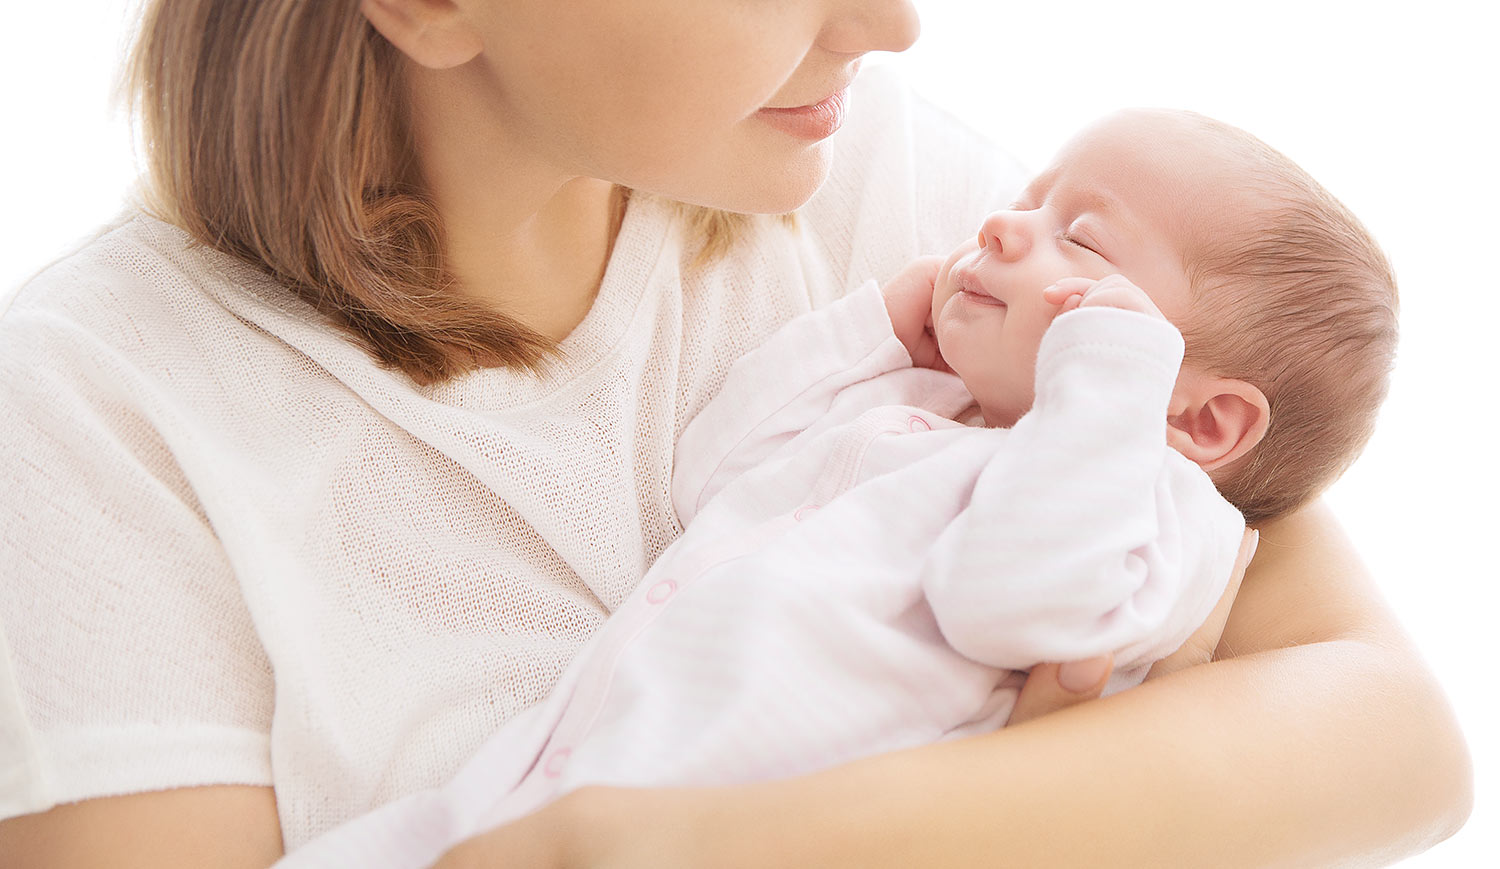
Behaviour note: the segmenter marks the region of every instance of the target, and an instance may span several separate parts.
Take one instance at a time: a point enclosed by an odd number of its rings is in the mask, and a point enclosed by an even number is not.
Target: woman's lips
[[[815,141],[829,137],[842,126],[846,109],[848,92],[846,87],[817,103],[803,106],[784,108],[769,107],[760,109],[757,114],[774,127],[797,138]]]

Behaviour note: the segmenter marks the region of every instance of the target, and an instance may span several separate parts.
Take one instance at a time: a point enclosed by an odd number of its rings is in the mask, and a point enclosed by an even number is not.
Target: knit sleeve
[[[0,336],[0,496],[4,506],[0,534],[0,817],[16,816],[81,799],[194,785],[271,783],[269,748],[272,690],[270,668],[224,553],[149,414],[136,403],[109,352],[65,320],[11,313]]]

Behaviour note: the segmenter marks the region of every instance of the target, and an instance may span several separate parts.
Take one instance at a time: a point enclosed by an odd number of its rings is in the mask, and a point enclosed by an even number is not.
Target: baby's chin
[[[1016,395],[1003,383],[992,377],[994,367],[998,364],[996,360],[979,357],[963,352],[962,344],[953,348],[955,352],[950,356],[939,337],[939,349],[948,365],[963,382],[975,400],[986,427],[1007,428],[1013,426],[1028,409],[1033,399],[1031,395]]]

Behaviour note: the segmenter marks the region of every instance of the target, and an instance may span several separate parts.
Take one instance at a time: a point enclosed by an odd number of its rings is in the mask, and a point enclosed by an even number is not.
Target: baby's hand
[[[931,313],[934,284],[943,261],[940,256],[927,256],[916,259],[882,287],[882,293],[895,334],[902,341],[913,361],[913,366],[949,371],[939,351],[932,327]]]
[[[1064,278],[1043,291],[1044,299],[1050,303],[1060,305],[1062,314],[1080,307],[1094,306],[1111,307],[1134,311],[1165,320],[1165,316],[1146,293],[1121,275],[1115,274],[1099,280],[1084,278]]]

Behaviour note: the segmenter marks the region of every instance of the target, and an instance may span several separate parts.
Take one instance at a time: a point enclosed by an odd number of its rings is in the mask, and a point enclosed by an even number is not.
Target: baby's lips
[[[971,268],[967,266],[961,266],[953,269],[951,275],[956,288],[963,292],[993,297],[994,295],[983,283],[978,274]]]

